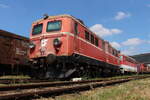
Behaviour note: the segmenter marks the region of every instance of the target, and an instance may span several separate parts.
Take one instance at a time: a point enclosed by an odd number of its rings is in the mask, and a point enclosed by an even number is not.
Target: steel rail
[[[40,80],[26,79],[0,79],[0,84],[11,84],[24,83],[28,83],[31,82],[29,83],[33,82],[31,83],[44,82],[50,82],[50,80]]]

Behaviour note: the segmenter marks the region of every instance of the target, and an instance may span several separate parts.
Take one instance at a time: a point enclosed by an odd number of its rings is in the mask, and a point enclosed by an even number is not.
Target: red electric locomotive
[[[94,77],[102,75],[110,75],[115,74],[120,71],[119,70],[120,62],[119,55],[119,51],[118,51],[111,46],[107,41],[105,41],[89,30],[84,24],[81,20],[77,19],[76,18],[69,15],[60,15],[56,16],[46,16],[43,18],[37,21],[33,22],[30,37],[31,42],[30,45],[30,59],[32,60],[33,66],[35,73],[33,74],[39,77],[54,78],[60,78],[79,77],[88,75],[89,76]]]

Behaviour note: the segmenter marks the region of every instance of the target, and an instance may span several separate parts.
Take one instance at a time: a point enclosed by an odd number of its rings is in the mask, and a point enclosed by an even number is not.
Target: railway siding
[[[33,87],[32,89],[20,89],[18,92],[18,90],[2,91],[0,93],[0,99],[15,99],[23,97],[34,97],[36,95],[43,95],[47,94],[51,95],[54,94],[56,95],[64,93],[79,91],[87,90],[102,86],[106,86],[115,84],[120,83],[126,82],[132,80],[146,78],[150,76],[144,76],[146,77],[140,76],[142,77],[133,77],[122,79],[110,80],[106,81],[98,82],[97,81],[89,83],[89,80],[87,84],[86,82],[83,84],[79,84],[83,82],[78,82],[78,84],[74,84],[70,85],[72,84],[61,86],[59,86],[60,84],[56,86],[51,87],[47,86],[49,87],[44,87],[44,88],[39,86],[38,88]]]

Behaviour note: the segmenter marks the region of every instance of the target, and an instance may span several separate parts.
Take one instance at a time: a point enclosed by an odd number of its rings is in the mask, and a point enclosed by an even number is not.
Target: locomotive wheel
[[[56,59],[56,56],[52,54],[49,54],[46,59],[47,63],[50,64],[54,63]]]

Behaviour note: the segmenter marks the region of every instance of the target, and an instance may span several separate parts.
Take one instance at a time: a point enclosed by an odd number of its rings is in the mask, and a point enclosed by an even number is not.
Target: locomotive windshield
[[[33,35],[38,34],[40,34],[42,32],[43,24],[37,24],[39,25],[35,25],[33,28],[33,32],[32,33]]]
[[[61,28],[61,21],[55,21],[51,22],[48,22],[47,27],[47,32],[54,31],[59,31]]]

